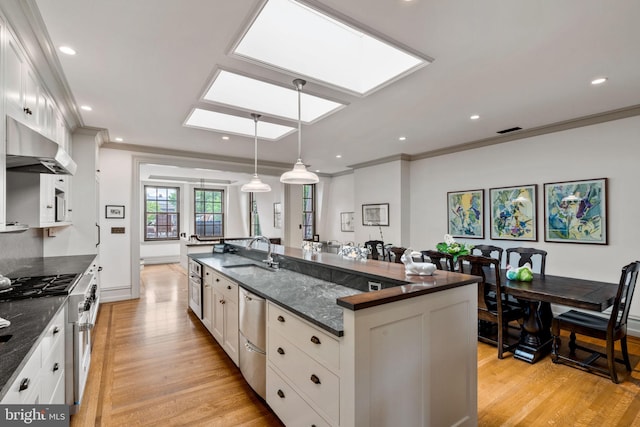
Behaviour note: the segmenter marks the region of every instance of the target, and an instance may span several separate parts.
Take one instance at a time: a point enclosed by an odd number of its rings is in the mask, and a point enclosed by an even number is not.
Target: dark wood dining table
[[[501,275],[501,281],[504,285],[506,294],[513,296],[519,301],[525,313],[525,317],[519,343],[514,353],[515,358],[531,363],[535,363],[551,351],[552,338],[551,333],[551,326],[552,318],[551,303],[588,310],[602,312],[612,305],[618,288],[618,284],[559,276],[534,274],[533,281],[529,282],[514,281],[506,279],[506,270],[502,270]]]

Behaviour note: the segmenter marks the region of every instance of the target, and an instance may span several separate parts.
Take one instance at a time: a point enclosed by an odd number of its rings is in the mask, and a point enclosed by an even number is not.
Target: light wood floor
[[[145,267],[142,273],[140,300],[103,304],[97,321],[91,370],[81,411],[71,418],[71,426],[278,426],[282,425],[262,400],[246,385],[239,371],[196,318],[187,311],[187,280],[185,272],[176,264]],[[640,426],[640,340],[632,339],[629,344],[634,369],[630,375],[619,368],[621,384],[615,385],[608,379],[562,365],[555,365],[547,358],[533,365],[513,359],[509,353],[504,360],[498,360],[495,347],[478,343],[478,405],[480,426]]]

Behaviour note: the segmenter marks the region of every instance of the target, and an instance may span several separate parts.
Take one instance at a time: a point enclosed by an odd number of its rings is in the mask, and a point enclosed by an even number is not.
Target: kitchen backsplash
[[[24,258],[35,258],[43,256],[43,238],[41,229],[30,229],[21,233],[0,233],[0,274],[9,276],[11,272],[17,270],[21,265]]]

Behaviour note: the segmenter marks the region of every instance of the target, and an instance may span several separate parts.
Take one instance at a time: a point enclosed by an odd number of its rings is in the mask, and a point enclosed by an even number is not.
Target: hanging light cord
[[[301,92],[303,87],[306,83],[306,81],[302,79],[295,79],[294,81],[298,94],[298,160],[301,161]]]
[[[254,142],[254,175],[258,176],[257,175],[257,156],[258,134],[258,119],[262,116],[254,113],[250,115],[253,117],[254,121],[254,133],[255,137]]]

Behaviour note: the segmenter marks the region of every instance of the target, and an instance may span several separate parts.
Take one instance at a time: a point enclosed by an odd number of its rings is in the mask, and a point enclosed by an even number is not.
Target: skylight
[[[212,84],[204,97],[205,100],[243,109],[250,112],[256,112],[264,114],[293,120],[297,120],[297,92],[292,83],[290,88],[283,87],[227,71],[221,69],[216,75]],[[308,94],[303,93],[301,98],[302,110],[302,121],[306,123],[312,122],[336,111],[345,105]]]
[[[363,32],[352,25],[344,23],[324,13],[292,0],[269,0],[264,6],[234,49],[234,54],[311,79],[329,84],[361,95],[365,95],[387,83],[411,72],[429,63],[430,59],[410,53]]]
[[[255,127],[254,119],[247,117],[246,118],[195,108],[185,122],[185,126],[204,129],[245,136],[254,137]],[[275,140],[279,139],[295,130],[295,128],[261,121],[258,126],[258,137],[262,139]]]

